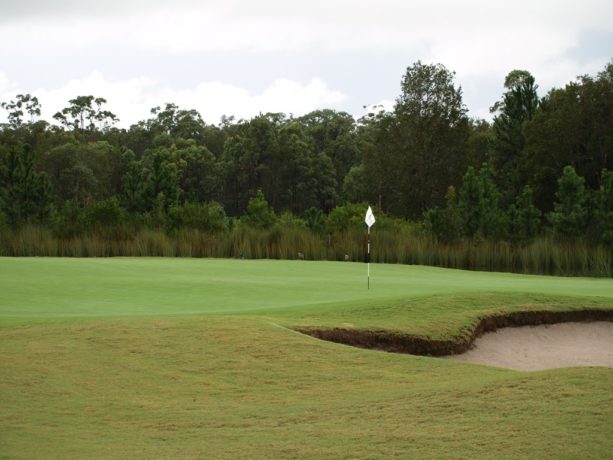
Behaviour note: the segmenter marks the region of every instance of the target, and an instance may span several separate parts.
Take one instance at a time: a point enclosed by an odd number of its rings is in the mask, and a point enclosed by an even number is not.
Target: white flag
[[[374,224],[376,220],[375,219],[374,215],[373,215],[371,207],[369,205],[365,218],[365,222],[369,228]]]

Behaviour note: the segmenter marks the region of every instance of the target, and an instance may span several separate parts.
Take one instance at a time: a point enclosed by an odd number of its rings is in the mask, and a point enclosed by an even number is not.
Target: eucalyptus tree
[[[28,114],[30,118],[29,122],[31,123],[35,122],[35,118],[41,116],[41,106],[37,97],[30,94],[18,94],[15,99],[8,102],[1,102],[0,106],[8,112],[7,116],[9,123],[12,127],[20,127],[23,123],[24,111]]]
[[[68,101],[70,105],[52,116],[67,128],[77,131],[83,132],[87,131],[92,132],[98,129],[104,130],[109,128],[119,120],[112,112],[103,109],[102,106],[108,102],[105,98],[90,95],[86,96],[79,96]]]

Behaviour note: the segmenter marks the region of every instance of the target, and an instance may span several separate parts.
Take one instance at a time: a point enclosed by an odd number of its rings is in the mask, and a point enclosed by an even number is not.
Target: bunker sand
[[[531,371],[567,367],[589,367],[594,366],[613,367],[613,322],[603,321],[593,322],[572,322],[534,326],[508,327],[487,333],[475,340],[472,348],[464,353],[445,357],[451,359],[523,371]]]

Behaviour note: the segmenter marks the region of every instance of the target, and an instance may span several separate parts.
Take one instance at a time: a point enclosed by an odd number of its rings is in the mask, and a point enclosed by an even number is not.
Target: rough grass
[[[407,266],[374,266],[370,292],[365,289],[363,264],[172,259],[0,259],[0,456],[11,458],[468,458],[530,457],[535,458],[606,458],[613,449],[613,369],[583,368],[524,373],[431,358],[363,350],[313,339],[284,327],[298,324],[388,328],[425,334],[453,335],[484,312],[532,308],[562,310],[584,305],[613,308],[613,280],[566,279],[455,271]]]

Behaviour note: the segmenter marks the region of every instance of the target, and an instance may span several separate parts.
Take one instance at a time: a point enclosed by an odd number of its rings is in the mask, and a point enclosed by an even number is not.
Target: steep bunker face
[[[517,370],[530,371],[564,367],[593,366],[613,367],[613,309],[597,310],[556,311],[522,311],[483,317],[476,323],[471,331],[446,340],[436,340],[429,337],[409,335],[398,332],[382,330],[364,330],[345,328],[327,328],[307,327],[295,328],[300,332],[325,340],[365,348],[418,355],[434,356]]]
[[[447,356],[446,358],[522,371],[531,371],[567,367],[590,367],[594,366],[613,367],[613,322],[597,321],[595,322],[573,322],[535,326],[509,327],[486,333],[474,341],[471,349],[461,354]]]

